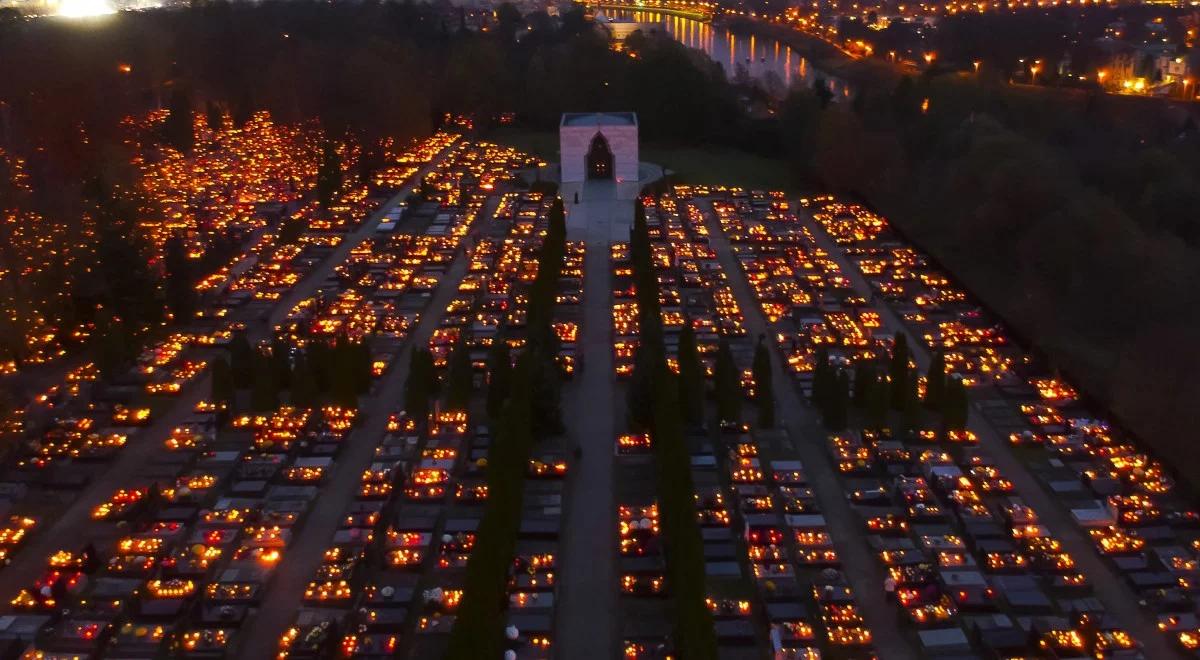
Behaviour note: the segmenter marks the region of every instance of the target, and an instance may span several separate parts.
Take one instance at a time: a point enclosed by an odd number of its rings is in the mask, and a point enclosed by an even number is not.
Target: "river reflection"
[[[657,12],[604,9],[603,14],[609,16],[662,24],[669,35],[683,44],[703,51],[719,64],[731,79],[737,75],[740,67],[749,76],[762,82],[769,92],[780,95],[793,85],[811,86],[818,80],[825,80],[830,90],[838,97],[849,97],[850,89],[844,82],[827,75],[813,67],[809,61],[786,45],[772,38],[753,35],[740,35],[704,22],[679,16],[661,14]]]

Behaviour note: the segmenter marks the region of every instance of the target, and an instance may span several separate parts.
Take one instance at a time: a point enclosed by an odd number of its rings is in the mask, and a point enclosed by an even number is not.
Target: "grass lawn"
[[[680,183],[735,186],[796,192],[802,187],[786,162],[782,160],[757,156],[734,149],[719,147],[709,148],[646,144],[641,144],[639,157],[641,161],[661,165],[674,172],[674,181]],[[489,133],[485,139],[518,148],[550,162],[558,161],[558,137],[556,133],[507,128],[499,128]]]

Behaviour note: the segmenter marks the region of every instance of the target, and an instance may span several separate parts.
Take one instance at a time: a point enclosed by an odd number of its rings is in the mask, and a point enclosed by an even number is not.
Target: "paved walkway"
[[[581,351],[583,368],[576,380],[565,389],[564,405],[569,440],[582,446],[582,457],[569,473],[566,523],[562,538],[562,576],[557,621],[557,657],[566,660],[611,660],[617,657],[617,589],[613,476],[614,410],[612,373],[609,247],[614,215],[628,212],[622,223],[632,223],[632,203],[623,204],[614,200],[594,199],[578,205],[567,203],[572,223],[579,228],[571,240],[586,240]]]
[[[1138,606],[1138,596],[1123,578],[1099,555],[1091,541],[1074,521],[1069,512],[1013,452],[1002,435],[973,407],[969,414],[968,426],[979,438],[979,446],[986,451],[1002,474],[1013,482],[1017,494],[1037,512],[1040,520],[1062,544],[1064,549],[1074,558],[1078,569],[1090,579],[1096,596],[1112,616],[1141,643],[1147,658],[1181,657],[1181,653],[1168,642],[1167,636],[1157,629],[1156,621]],[[843,251],[823,231],[818,224],[800,210],[798,217],[808,224],[817,242],[838,264],[860,293],[868,295],[871,289],[859,270],[845,258]],[[914,360],[923,374],[932,356],[922,342],[914,341],[897,314],[879,298],[873,305],[881,314],[885,324],[890,330],[905,329],[910,336],[909,347]]]
[[[584,240],[603,249],[607,260],[608,245],[612,242],[624,242],[629,240],[629,233],[633,223],[634,199],[621,200],[616,198],[616,185],[611,181],[598,180],[577,184],[567,184],[573,187],[571,191],[564,189],[564,205],[567,212],[567,235],[569,240]],[[574,191],[578,191],[579,202],[575,203]]]
[[[795,382],[782,366],[785,362],[774,341],[767,339],[772,351],[773,382],[780,385],[776,389],[777,418],[788,430],[796,455],[805,467],[809,482],[817,498],[836,549],[864,619],[872,633],[877,654],[882,660],[914,660],[917,656],[898,624],[897,611],[886,600],[882,586],[884,577],[883,570],[870,551],[861,521],[846,499],[845,491],[824,448],[826,433],[815,412],[801,396]],[[709,207],[705,206],[706,223],[710,233],[710,242],[728,276],[752,339],[763,333],[773,336],[768,325],[724,234]]]

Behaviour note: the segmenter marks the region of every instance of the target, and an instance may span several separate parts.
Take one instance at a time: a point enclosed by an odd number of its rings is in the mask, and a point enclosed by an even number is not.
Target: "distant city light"
[[[70,18],[80,18],[104,15],[115,13],[114,9],[107,0],[62,0],[57,13],[58,16]]]

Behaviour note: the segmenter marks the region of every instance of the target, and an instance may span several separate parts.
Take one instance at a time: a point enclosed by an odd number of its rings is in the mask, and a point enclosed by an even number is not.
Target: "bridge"
[[[586,8],[652,12],[669,15],[675,15],[695,20],[707,22],[711,21],[718,10],[716,3],[703,0],[634,0],[630,1],[614,0],[602,0],[596,1],[574,0]]]

